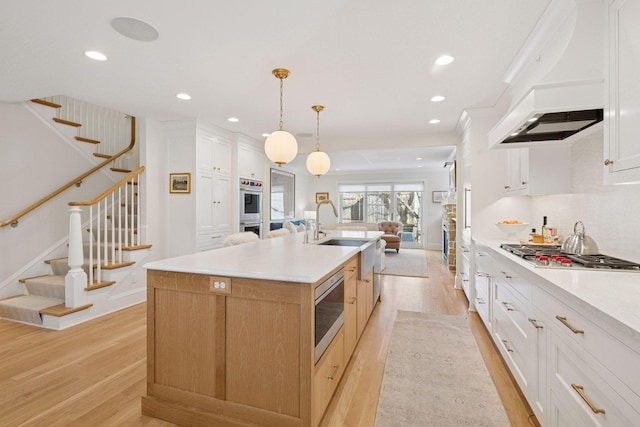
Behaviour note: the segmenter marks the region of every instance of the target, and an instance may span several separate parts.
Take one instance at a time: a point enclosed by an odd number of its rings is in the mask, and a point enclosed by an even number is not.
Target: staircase
[[[58,330],[144,301],[147,292],[144,280],[139,284],[135,276],[142,271],[140,263],[148,254],[152,245],[144,244],[140,231],[140,199],[142,166],[134,171],[116,165],[112,155],[97,151],[94,158],[112,159],[111,172],[128,174],[93,200],[69,203],[70,224],[67,257],[43,260],[50,270],[50,274],[21,278],[17,281],[23,286],[23,295],[16,295],[0,300],[0,317],[6,319]],[[73,109],[92,123],[100,123],[101,133],[107,138],[120,133],[121,114],[108,113],[116,129],[107,130],[96,109],[65,97],[62,103],[50,98],[31,101],[57,111],[53,121],[61,126],[79,129],[82,125],[66,112],[63,104],[73,105]],[[75,141],[90,144],[96,147],[101,145],[100,137],[88,131],[74,136]],[[134,144],[135,118],[131,118],[131,148]],[[118,146],[110,142],[110,149],[121,152]]]

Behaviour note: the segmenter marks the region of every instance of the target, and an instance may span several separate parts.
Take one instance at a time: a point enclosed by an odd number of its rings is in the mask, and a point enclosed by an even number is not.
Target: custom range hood
[[[587,129],[595,130],[599,127],[592,128],[603,120],[603,80],[593,80],[595,81],[577,82],[534,86],[526,95],[492,130],[489,134],[489,145],[517,145],[525,143],[529,145],[540,142],[565,141],[569,142],[582,136]]]
[[[506,114],[488,134],[489,146],[514,147],[523,147],[561,141],[572,142],[602,127],[604,99],[603,48],[604,31],[602,16],[602,3],[597,0],[551,0],[547,9],[503,77],[503,81],[511,85],[510,93],[514,101]]]

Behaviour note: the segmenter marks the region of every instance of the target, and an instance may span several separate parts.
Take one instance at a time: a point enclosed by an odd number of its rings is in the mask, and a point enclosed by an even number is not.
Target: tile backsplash
[[[595,240],[601,253],[640,263],[640,223],[638,218],[640,211],[640,185],[604,186],[603,181],[603,132],[601,131],[575,142],[572,147],[572,194],[565,194],[531,197],[531,220],[539,219],[540,224],[531,224],[538,227],[542,225],[542,217],[546,215],[551,226],[557,227],[561,236],[572,234],[575,222],[579,220],[585,224],[586,233]]]

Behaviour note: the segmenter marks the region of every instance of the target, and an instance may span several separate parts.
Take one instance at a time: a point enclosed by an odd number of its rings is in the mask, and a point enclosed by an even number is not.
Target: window
[[[423,191],[424,187],[422,183],[371,183],[369,184],[340,184],[338,188],[339,194],[339,216],[341,222],[367,222],[374,223],[387,220],[395,220],[403,223],[405,234],[403,238],[408,242],[421,243],[421,216]]]

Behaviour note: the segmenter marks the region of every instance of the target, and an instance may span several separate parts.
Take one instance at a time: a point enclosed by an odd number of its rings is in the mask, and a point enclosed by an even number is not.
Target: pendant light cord
[[[320,111],[318,108],[317,113],[317,136],[316,147],[316,151],[320,151],[320,147],[319,143],[320,137],[319,138],[320,133],[320,129],[319,120]]]
[[[279,130],[282,131],[283,129],[283,80],[284,79],[280,78],[280,111]]]

